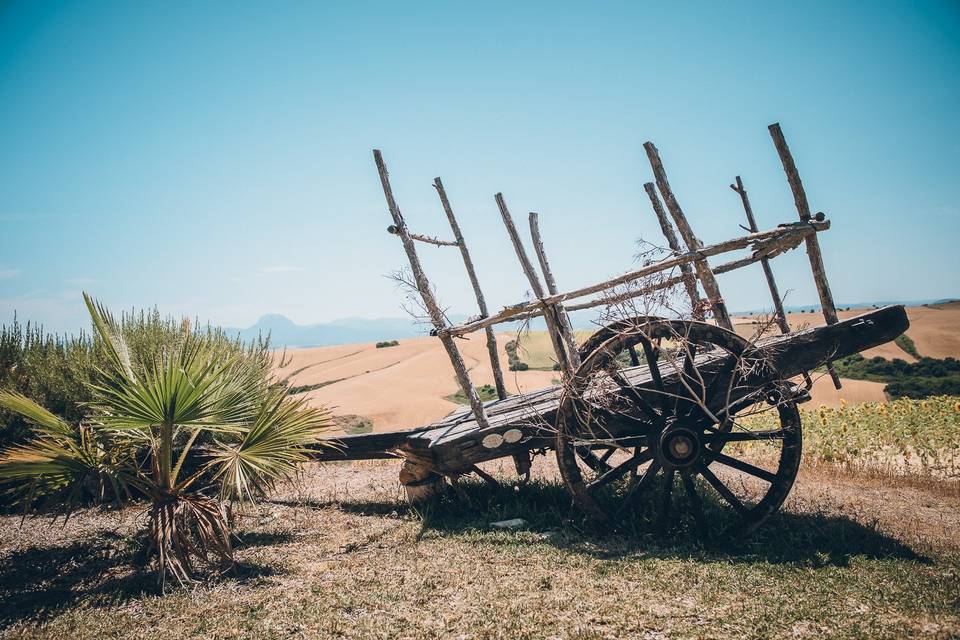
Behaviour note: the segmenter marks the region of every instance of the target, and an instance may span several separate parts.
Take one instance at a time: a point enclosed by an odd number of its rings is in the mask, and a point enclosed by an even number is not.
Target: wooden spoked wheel
[[[598,332],[585,344],[583,362],[565,391],[558,411],[556,453],[561,474],[576,503],[589,517],[625,529],[666,531],[674,527],[693,525],[703,539],[736,538],[752,531],[781,506],[795,480],[801,457],[801,424],[791,385],[781,379],[743,337],[710,324],[644,317],[618,322]]]

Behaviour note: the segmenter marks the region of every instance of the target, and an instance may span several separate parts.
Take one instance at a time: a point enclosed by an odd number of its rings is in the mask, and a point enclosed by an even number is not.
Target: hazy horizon
[[[694,229],[706,244],[742,234],[743,212],[729,182],[742,175],[761,229],[798,218],[766,126],[779,120],[795,157],[813,210],[824,210],[834,226],[820,237],[828,274],[837,302],[940,299],[959,295],[960,257],[955,247],[960,228],[960,7],[949,3],[686,4],[678,8],[633,3],[452,5],[321,4],[168,6],[97,2],[8,2],[0,12],[0,323],[17,316],[63,332],[88,326],[79,292],[87,290],[113,309],[150,308],[242,329],[266,314],[280,314],[303,326],[349,317],[401,318],[403,297],[386,275],[407,264],[398,240],[384,231],[390,221],[370,152],[382,148],[400,206],[414,231],[446,238],[451,236],[430,181],[441,175],[472,252],[491,309],[521,301],[528,289],[499,218],[492,194],[501,190],[523,229],[527,211],[537,211],[560,289],[574,289],[634,268],[637,238],[664,244],[642,185],[653,178],[641,144],[652,139]],[[427,271],[450,312],[472,316],[476,306],[456,251],[423,247]],[[788,306],[816,306],[817,298],[802,248],[773,262]],[[722,292],[732,310],[755,310],[770,306],[759,267],[719,277]]]

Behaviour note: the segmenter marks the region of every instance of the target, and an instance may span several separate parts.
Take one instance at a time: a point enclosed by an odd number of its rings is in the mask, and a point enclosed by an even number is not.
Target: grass
[[[461,479],[458,491],[416,510],[406,505],[396,481],[398,461],[318,464],[259,512],[240,517],[237,573],[194,588],[158,596],[137,565],[138,548],[130,543],[140,512],[130,508],[117,516],[90,509],[53,528],[30,520],[18,531],[19,517],[0,517],[0,635],[53,638],[118,637],[344,637],[589,638],[634,637],[707,638],[827,637],[842,638],[957,637],[960,633],[960,493],[956,476],[936,462],[960,451],[960,398],[944,398],[832,409],[812,407],[804,411],[805,463],[785,508],[748,540],[732,546],[705,546],[683,526],[664,538],[646,531],[633,538],[585,526],[557,478],[551,455],[535,459],[534,480],[525,486],[495,486]],[[907,445],[942,452],[941,457],[908,456],[903,464],[877,464],[876,455]],[[521,530],[493,531],[490,522],[518,517],[527,521]],[[485,464],[490,473],[509,480],[512,460]]]
[[[556,356],[553,349],[549,333],[545,331],[520,331],[514,341],[519,345],[516,351],[516,359],[526,364],[529,369],[534,370],[551,371],[555,369],[556,361]],[[587,330],[578,330],[574,332],[577,343],[579,344],[586,340],[594,332]]]
[[[495,386],[486,384],[475,388],[481,401],[485,402],[499,399]],[[452,402],[463,405],[467,405],[470,404],[462,390],[458,390],[456,393],[446,396],[445,399]]]
[[[45,527],[28,541],[12,537],[13,518],[0,525],[5,561],[0,566],[0,623],[11,636],[55,638],[176,636],[181,637],[467,637],[471,638],[744,637],[951,637],[960,631],[960,556],[952,538],[957,502],[944,506],[942,530],[925,524],[922,536],[904,525],[905,518],[888,504],[866,510],[859,494],[882,489],[882,485],[830,479],[836,493],[822,496],[823,481],[817,476],[801,477],[788,511],[774,518],[757,536],[736,549],[710,550],[687,536],[641,542],[583,528],[557,480],[544,480],[516,489],[462,481],[459,495],[451,495],[418,512],[408,508],[390,488],[397,464],[356,463],[331,465],[311,471],[307,487],[269,505],[270,513],[244,519],[237,553],[243,564],[240,573],[196,588],[158,596],[139,577],[124,527],[106,529],[99,513],[82,514],[63,529]],[[489,522],[519,516],[530,523],[521,531],[493,531]],[[907,504],[926,494],[906,489]],[[123,522],[128,528],[137,516],[129,512]]]
[[[898,347],[906,353],[918,359],[921,357],[913,340],[905,333],[897,337],[894,342]]]

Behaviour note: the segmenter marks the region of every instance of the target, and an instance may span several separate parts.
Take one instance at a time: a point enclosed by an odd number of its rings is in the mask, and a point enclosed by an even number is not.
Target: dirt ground
[[[241,564],[236,574],[159,596],[152,577],[137,570],[130,560],[131,537],[143,516],[136,508],[117,513],[89,510],[61,525],[9,516],[0,519],[0,636],[31,638],[277,638],[298,637],[513,638],[956,637],[960,632],[960,547],[955,533],[960,525],[960,500],[954,487],[848,476],[819,469],[804,469],[785,507],[751,539],[721,551],[702,547],[681,535],[670,539],[640,542],[582,529],[561,488],[539,483],[494,492],[472,483],[431,511],[414,512],[405,504],[397,481],[397,462],[317,464],[298,487],[293,487],[242,520],[237,555]],[[488,523],[518,516],[528,521],[519,531],[494,531]],[[552,459],[539,458],[534,475],[552,477]]]

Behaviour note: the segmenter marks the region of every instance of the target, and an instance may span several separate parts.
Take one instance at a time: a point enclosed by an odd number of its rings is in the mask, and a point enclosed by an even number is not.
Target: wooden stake
[[[765,257],[760,260],[774,305],[775,311],[775,320],[783,334],[790,333],[790,328],[786,318],[778,288],[772,269],[769,258]],[[729,185],[740,197],[744,208],[750,232],[757,232],[758,229],[747,194],[740,176],[735,177],[736,184]]]
[[[530,229],[535,251],[537,255],[549,294],[556,295],[558,290],[554,276],[548,262],[538,223],[538,214],[530,211],[529,216]],[[556,306],[560,329],[567,347],[571,363],[574,370],[580,367],[580,358],[571,322],[568,314],[561,303]]]
[[[542,303],[546,296],[543,287],[527,255],[501,192],[497,193],[495,198],[504,223],[522,268],[529,282],[535,296],[543,307],[546,324],[562,371],[572,376],[573,370],[570,359],[567,354],[564,340],[556,318],[556,314],[552,312],[551,306]]]
[[[680,233],[690,251],[697,251],[702,248],[702,244],[694,234],[670,186],[656,147],[650,142],[645,142],[644,147],[652,167],[657,185]],[[733,326],[724,301],[720,293],[719,286],[705,258],[693,263],[697,273],[706,293],[718,325],[732,331]]]
[[[475,295],[480,313],[484,317],[488,317],[489,313],[481,287],[465,241],[458,223],[453,212],[440,177],[435,177],[434,186],[437,191],[457,245],[460,249],[464,264]],[[486,341],[498,398],[502,400],[507,397],[507,393],[500,364],[495,333],[493,327],[485,327]]]
[[[674,229],[671,224],[656,192],[654,184],[649,182],[644,184],[644,188],[647,193],[663,233],[671,250],[676,254],[683,253]],[[694,273],[689,264],[680,265],[684,285],[691,302],[694,319],[702,319],[702,307]]]
[[[794,197],[796,207],[801,221],[806,222],[811,221],[812,217],[804,188],[793,158],[782,132],[779,123],[772,123],[768,128],[781,161]],[[826,275],[818,240],[815,234],[806,238],[806,250],[810,263],[821,304],[822,311],[827,325],[836,324],[839,320],[833,298]],[[836,388],[841,389],[840,380],[831,363],[828,362],[827,367]]]
[[[446,330],[446,322],[443,313],[434,297],[429,283],[416,252],[416,247],[393,195],[388,173],[380,151],[375,149],[373,153],[389,210],[409,261],[418,290],[439,337],[449,357],[462,391],[468,400],[478,425],[482,428],[488,427],[489,423],[482,403],[470,379],[464,360],[451,335]]]

